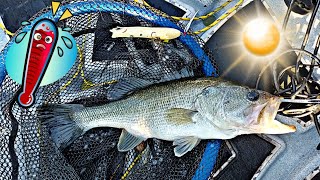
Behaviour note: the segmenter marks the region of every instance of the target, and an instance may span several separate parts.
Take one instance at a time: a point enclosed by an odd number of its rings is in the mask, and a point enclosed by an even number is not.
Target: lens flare
[[[256,55],[263,56],[269,55],[270,54],[278,47],[280,40],[280,33],[276,25],[268,20],[264,19],[257,19],[248,23],[245,27],[242,37],[243,43],[247,50]]]

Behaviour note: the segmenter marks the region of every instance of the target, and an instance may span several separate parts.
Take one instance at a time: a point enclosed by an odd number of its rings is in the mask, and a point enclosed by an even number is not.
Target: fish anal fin
[[[175,124],[180,124],[195,123],[195,120],[193,120],[193,116],[199,112],[197,111],[188,109],[178,108],[171,108],[173,109],[169,109],[167,113],[167,118],[172,122],[177,123]]]
[[[139,137],[138,137],[131,134],[125,130],[122,130],[122,132],[119,139],[118,146],[118,150],[121,152],[125,152],[130,150],[134,148],[138,145],[145,140],[147,139]]]
[[[176,146],[174,149],[175,156],[180,157],[184,155],[185,154],[190,151],[199,144],[200,140],[200,139],[196,137],[191,136],[189,137],[183,137],[179,139],[174,140],[173,145]]]

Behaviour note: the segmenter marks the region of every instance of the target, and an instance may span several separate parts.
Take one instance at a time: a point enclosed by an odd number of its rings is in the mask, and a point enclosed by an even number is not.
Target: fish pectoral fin
[[[194,123],[196,122],[193,118],[194,115],[198,113],[198,111],[188,109],[178,108],[171,108],[173,109],[169,109],[167,113],[167,118],[171,121],[177,124],[181,124]]]
[[[173,145],[176,146],[174,149],[175,156],[180,157],[182,156],[193,149],[193,148],[199,144],[200,140],[199,138],[191,136],[192,137],[185,137],[178,139],[174,140]]]
[[[134,148],[138,145],[145,140],[147,139],[139,137],[138,137],[131,134],[125,130],[123,128],[123,130],[120,136],[119,141],[117,146],[119,151],[122,152],[128,151]]]

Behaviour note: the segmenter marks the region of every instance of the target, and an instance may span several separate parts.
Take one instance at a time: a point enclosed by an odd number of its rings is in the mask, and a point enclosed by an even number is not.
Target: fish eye
[[[40,33],[35,33],[34,38],[35,40],[39,41],[42,37]]]
[[[51,43],[52,41],[52,37],[48,36],[46,36],[45,41],[47,44]]]
[[[256,90],[254,90],[250,91],[247,95],[247,99],[250,101],[257,101],[258,100],[260,95],[259,94]]]

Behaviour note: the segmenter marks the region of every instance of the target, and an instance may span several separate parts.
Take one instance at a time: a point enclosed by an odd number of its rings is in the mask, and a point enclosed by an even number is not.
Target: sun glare
[[[256,55],[261,56],[265,56],[270,54],[277,49],[278,46],[280,42],[280,33],[276,25],[268,20],[264,19],[255,19],[247,24],[244,29],[242,36],[243,43],[247,50]]]

